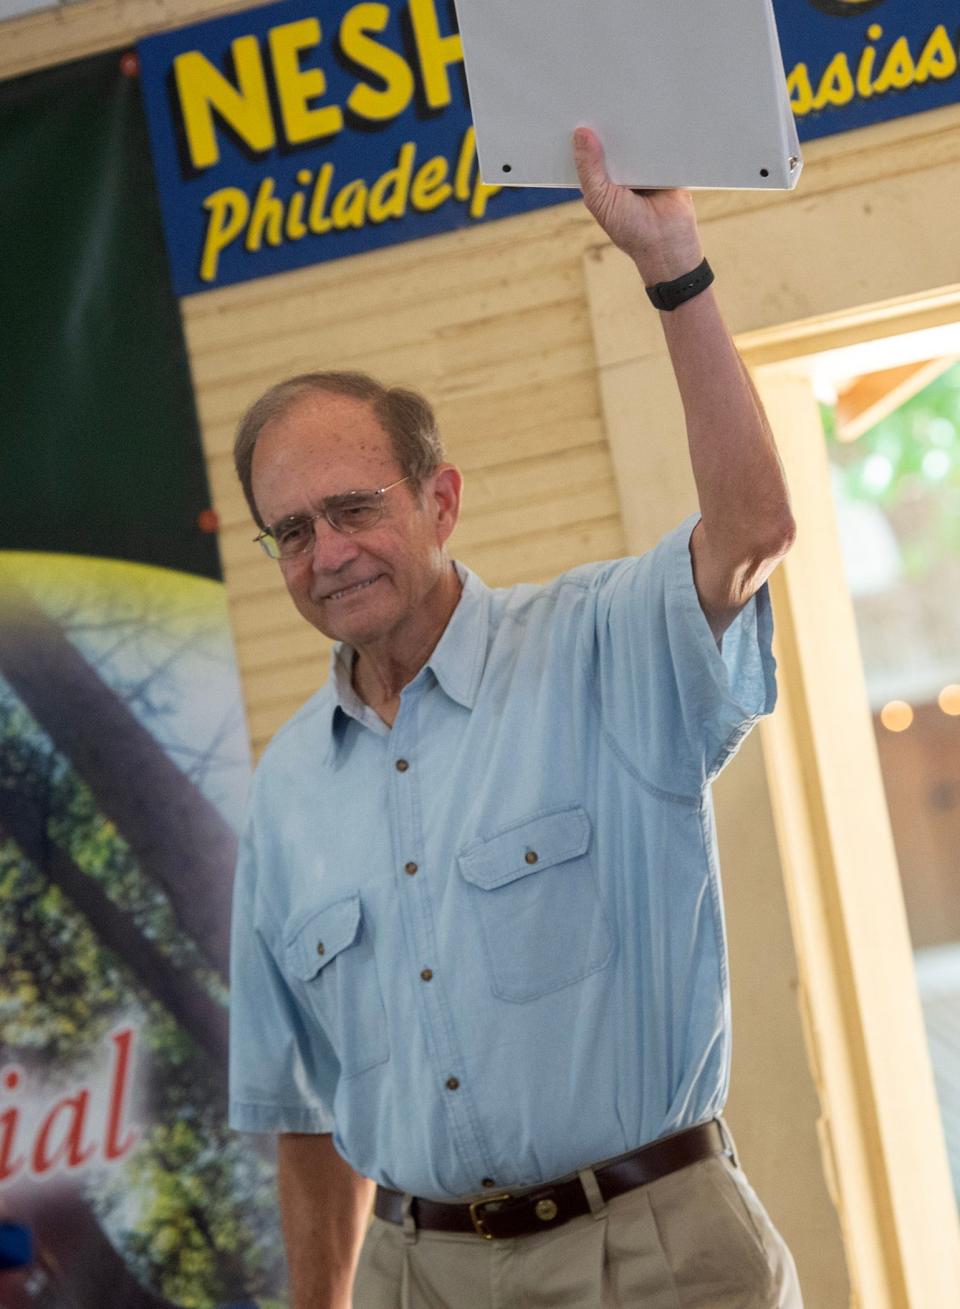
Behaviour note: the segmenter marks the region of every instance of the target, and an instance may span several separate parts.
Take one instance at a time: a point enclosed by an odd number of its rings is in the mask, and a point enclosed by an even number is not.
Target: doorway
[[[763,728],[765,758],[797,948],[807,1040],[823,1101],[823,1135],[854,1282],[864,1304],[930,1304],[929,1268],[954,1269],[957,1245],[956,1203],[949,1162],[958,1154],[956,1107],[960,1074],[960,1030],[953,1031],[960,993],[960,764],[960,622],[949,577],[960,568],[960,485],[960,396],[960,329],[944,322],[912,331],[911,315],[885,317],[880,334],[866,312],[860,325],[845,323],[842,343],[805,328],[788,358],[786,341],[765,345],[781,357],[759,365],[743,345],[774,426],[801,526],[798,544],[774,578],[782,709]]]

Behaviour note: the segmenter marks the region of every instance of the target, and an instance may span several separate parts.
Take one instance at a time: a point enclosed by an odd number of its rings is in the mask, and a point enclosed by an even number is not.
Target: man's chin
[[[387,625],[372,614],[353,613],[338,613],[332,604],[318,603],[300,611],[308,622],[329,639],[357,647],[372,643],[377,640]]]

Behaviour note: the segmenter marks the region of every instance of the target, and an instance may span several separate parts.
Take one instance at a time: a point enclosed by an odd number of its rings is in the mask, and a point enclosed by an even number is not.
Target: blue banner
[[[957,54],[960,35],[960,0],[774,0],[789,93],[801,140],[809,140],[957,102],[960,98]]]
[[[391,4],[288,0],[144,40],[139,47],[143,87],[175,289],[181,295],[420,237],[570,199],[570,193],[487,187],[480,181],[454,9],[442,0],[405,0]]]
[[[184,295],[566,201],[572,191],[486,187],[480,179],[452,0],[393,0],[389,3],[352,3],[348,0],[287,0],[148,38],[139,44],[143,89],[175,291]],[[774,0],[789,92],[803,140],[950,103],[960,98],[957,58],[960,0]]]

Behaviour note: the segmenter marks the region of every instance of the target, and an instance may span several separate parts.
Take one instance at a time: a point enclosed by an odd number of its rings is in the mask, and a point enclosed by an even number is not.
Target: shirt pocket
[[[483,934],[495,996],[511,1002],[529,1001],[569,985],[606,966],[614,950],[614,936],[599,895],[590,854],[591,825],[586,811],[578,805],[525,817],[489,838],[473,840],[457,854],[460,872],[472,888],[471,895]]]
[[[389,1057],[386,1017],[370,932],[364,918],[360,896],[356,892],[324,906],[299,913],[292,918],[284,937],[287,970],[299,982],[299,992],[309,1012],[319,1021],[338,1059],[344,1079],[372,1068]]]

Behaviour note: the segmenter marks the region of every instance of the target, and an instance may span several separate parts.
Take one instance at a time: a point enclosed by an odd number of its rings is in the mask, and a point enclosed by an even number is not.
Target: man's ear
[[[458,468],[451,464],[444,463],[431,476],[432,487],[428,492],[436,509],[436,521],[439,544],[444,544],[453,532],[459,517],[462,496],[463,478]]]

